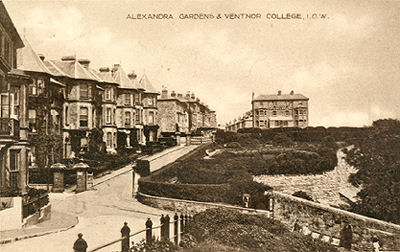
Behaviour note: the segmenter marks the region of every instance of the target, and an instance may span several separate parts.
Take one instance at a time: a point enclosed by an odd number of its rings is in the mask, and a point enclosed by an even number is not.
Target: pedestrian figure
[[[78,234],[78,238],[75,242],[73,246],[74,252],[86,252],[87,247],[88,247],[86,242],[83,238],[82,239],[83,235],[84,234],[80,233]]]
[[[372,240],[373,244],[373,252],[377,252],[381,251],[381,246],[379,241],[378,238],[374,237],[373,238]]]
[[[308,223],[304,223],[306,224],[302,227],[302,231],[303,235],[308,236],[309,234],[310,236],[312,232],[311,231],[309,228],[309,224]]]
[[[352,228],[351,224],[347,224],[342,230],[341,235],[340,246],[350,250],[352,245]]]

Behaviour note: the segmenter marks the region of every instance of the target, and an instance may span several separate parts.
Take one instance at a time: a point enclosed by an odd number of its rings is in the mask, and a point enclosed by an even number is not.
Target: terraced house
[[[21,71],[16,69],[17,65],[17,49],[22,48],[24,45],[22,40],[12,22],[3,3],[0,0],[0,189],[2,194],[9,192],[20,194],[25,194],[27,191],[27,180],[29,147],[28,138],[28,118],[27,101],[28,85],[31,81],[30,77],[26,75]]]
[[[44,56],[36,54],[28,41],[24,36],[23,40],[25,47],[18,50],[18,69],[22,70],[25,74],[30,76],[32,80],[28,87],[28,97],[27,104],[28,108],[29,140],[31,152],[29,154],[28,159],[29,169],[35,169],[39,166],[49,168],[51,164],[58,162],[62,159],[63,147],[63,142],[62,131],[64,95],[66,86],[53,78],[51,71],[43,64]]]
[[[203,103],[192,93],[188,92],[185,97],[181,94],[178,94],[173,91],[169,94],[167,89],[163,88],[162,92],[157,104],[159,116],[160,133],[165,136],[172,135],[176,132],[187,134],[202,130],[215,129],[217,125],[215,111],[211,110],[208,106]]]
[[[58,81],[66,85],[65,97],[65,101],[63,105],[63,130],[64,158],[71,158],[88,151],[89,144],[89,140],[97,141],[100,139],[88,138],[91,136],[99,136],[101,130],[102,122],[101,118],[102,112],[102,100],[101,93],[102,89],[98,84],[98,80],[80,63],[76,60],[75,56],[66,56],[59,60],[45,60],[44,63]]]
[[[157,140],[158,129],[159,127],[157,122],[158,120],[157,97],[159,93],[154,87],[146,75],[144,74],[141,78],[139,82],[140,86],[144,88],[145,90],[143,94],[143,98],[144,130],[144,134],[146,142],[153,142]]]
[[[118,140],[118,147],[124,147],[131,148],[145,143],[143,128],[143,98],[144,88],[139,85],[136,74],[132,73],[128,75],[122,67],[118,64],[114,64],[112,71],[112,75],[116,83],[119,84],[117,100],[117,116]]]

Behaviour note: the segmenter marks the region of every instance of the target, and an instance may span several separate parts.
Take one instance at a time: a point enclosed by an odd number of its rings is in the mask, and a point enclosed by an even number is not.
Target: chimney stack
[[[191,95],[190,97],[190,91],[187,91],[185,98],[186,100],[190,100]]]
[[[176,97],[176,95],[175,91],[172,91],[171,93],[171,97]]]
[[[282,93],[281,90],[278,90],[278,95],[279,97]]]
[[[99,72],[103,72],[106,73],[110,71],[110,68],[108,67],[101,67],[100,69],[99,67]]]
[[[180,99],[182,99],[183,98],[183,94],[179,93],[178,93],[177,97]]]
[[[194,98],[196,98],[194,93],[192,91],[191,95],[191,99],[194,100],[196,99]]]
[[[290,93],[290,95],[294,95],[294,91],[292,90]]]
[[[86,59],[79,59],[78,61],[84,68],[88,70],[89,68],[90,60]]]
[[[63,56],[61,59],[61,61],[66,61],[66,62],[70,61],[74,61],[72,62],[76,61],[76,57],[74,56]]]
[[[161,98],[164,99],[168,98],[168,92],[167,88],[163,86],[161,94]]]
[[[136,79],[137,77],[137,76],[133,70],[132,72],[128,74],[128,78],[132,80]]]
[[[38,54],[39,57],[43,62],[45,58],[46,57],[42,54]]]

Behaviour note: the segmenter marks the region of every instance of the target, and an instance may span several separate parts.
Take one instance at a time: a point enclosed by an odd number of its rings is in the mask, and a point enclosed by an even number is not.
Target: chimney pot
[[[89,68],[90,60],[86,59],[78,59],[78,62],[86,69],[88,69]]]
[[[278,93],[278,95],[281,95],[281,90],[279,90]]]
[[[176,95],[175,91],[172,91],[171,93],[171,97],[175,97]]]
[[[64,56],[60,59],[63,61],[76,61],[76,57],[74,56]]]
[[[292,90],[290,93],[290,95],[294,95],[294,91]]]

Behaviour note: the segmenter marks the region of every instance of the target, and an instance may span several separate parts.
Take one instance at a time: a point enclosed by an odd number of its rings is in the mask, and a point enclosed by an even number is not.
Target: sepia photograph
[[[0,252],[11,252],[307,252],[400,251],[400,1],[352,0],[246,1],[232,0],[0,0]]]

